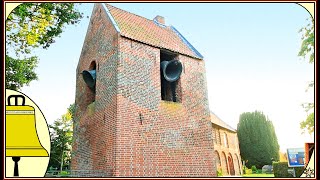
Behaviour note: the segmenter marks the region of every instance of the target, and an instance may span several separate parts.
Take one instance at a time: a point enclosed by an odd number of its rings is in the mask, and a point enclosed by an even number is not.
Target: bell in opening
[[[96,79],[96,70],[89,70],[91,71],[84,70],[82,73],[83,78],[86,84],[92,89],[96,88],[95,87]]]
[[[165,79],[169,82],[173,82],[178,80],[181,74],[182,70],[182,63],[177,60],[173,60],[169,61],[162,61],[161,64],[162,73]]]

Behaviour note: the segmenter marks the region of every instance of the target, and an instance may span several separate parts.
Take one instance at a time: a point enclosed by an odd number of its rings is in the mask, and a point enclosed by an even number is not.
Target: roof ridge
[[[112,23],[114,26],[114,27],[118,33],[120,33],[120,29],[117,23],[111,13],[107,6],[107,3],[102,3],[100,4],[104,7],[103,8],[105,11],[107,15],[110,19]]]
[[[210,113],[212,114],[218,119],[222,122],[225,123],[223,124],[227,126],[229,130],[237,131],[237,129],[233,127],[224,121],[212,111],[210,109]]]
[[[119,8],[111,5],[107,3],[105,3],[108,9],[108,6],[112,6],[110,7],[115,8],[121,11],[123,11],[130,14],[134,15],[147,20],[153,23],[154,22],[152,18],[152,20],[137,14],[135,14],[133,13]]]
[[[167,25],[163,25],[159,23],[155,19],[149,19],[140,15],[130,12],[114,6],[108,3],[102,3],[106,8],[107,11],[110,12],[110,16],[115,20],[115,24],[119,27],[119,31],[121,36],[135,40],[153,46],[160,48],[164,48],[193,58],[202,60],[203,56],[183,37],[181,33],[172,26]]]

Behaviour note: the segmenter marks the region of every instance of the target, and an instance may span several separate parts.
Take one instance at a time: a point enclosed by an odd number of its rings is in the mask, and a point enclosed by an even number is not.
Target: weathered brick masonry
[[[234,129],[223,121],[216,115],[213,113],[211,113],[212,128],[212,132],[214,145],[214,156],[216,163],[216,167],[218,171],[222,171],[222,174],[227,176],[234,175],[238,176],[242,174],[242,166],[239,146],[237,134],[236,130]]]
[[[151,43],[141,42],[137,39],[128,37],[117,31],[117,22],[122,32],[124,26],[115,17],[115,23],[112,17],[123,12],[109,5],[96,4],[94,7],[81,55],[77,69],[76,106],[76,112],[74,120],[74,135],[72,169],[76,170],[91,169],[104,171],[106,176],[194,176],[211,177],[216,175],[210,113],[208,104],[204,60],[168,48],[177,54],[176,59],[182,63],[183,70],[178,83],[177,96],[178,102],[173,102],[161,100],[160,61],[160,51],[166,47],[160,48]],[[97,75],[95,93],[86,85],[82,78],[81,71],[93,69],[95,67]],[[139,18],[132,14],[133,18]]]

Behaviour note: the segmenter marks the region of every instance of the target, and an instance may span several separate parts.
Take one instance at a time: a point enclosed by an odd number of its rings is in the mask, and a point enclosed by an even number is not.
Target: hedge
[[[289,170],[288,163],[289,162],[273,162],[273,167],[274,177],[293,177],[292,174],[288,173],[288,168]],[[294,167],[295,171],[296,177],[300,177],[304,170],[304,167]],[[291,167],[290,169],[292,169]]]

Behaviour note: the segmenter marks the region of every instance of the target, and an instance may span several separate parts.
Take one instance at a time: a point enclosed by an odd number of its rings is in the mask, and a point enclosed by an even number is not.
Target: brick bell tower
[[[216,171],[211,130],[210,113],[208,103],[204,61],[201,55],[173,26],[167,26],[163,17],[159,16],[152,20],[147,19],[114,7],[108,4],[98,3],[94,6],[87,32],[76,72],[76,111],[74,119],[74,137],[71,169],[76,170],[100,170],[104,173],[100,176],[114,176],[185,177],[211,177],[216,176]]]

